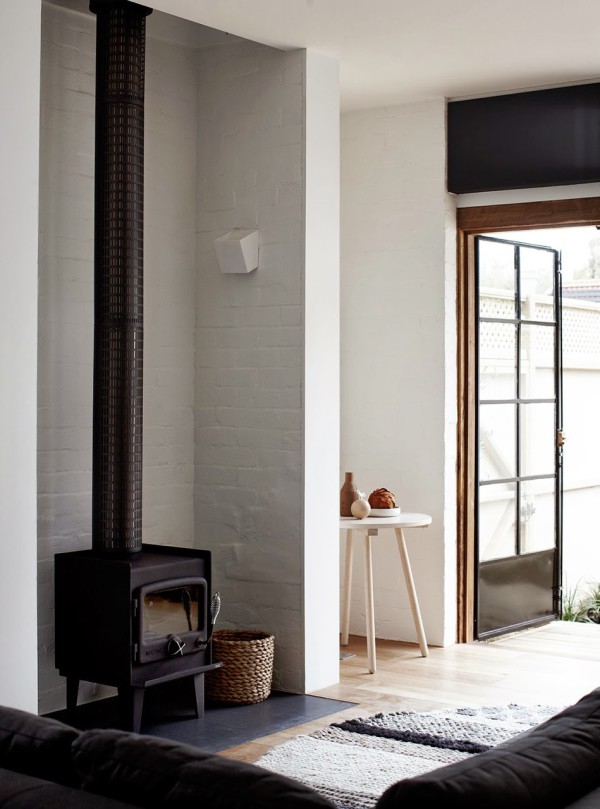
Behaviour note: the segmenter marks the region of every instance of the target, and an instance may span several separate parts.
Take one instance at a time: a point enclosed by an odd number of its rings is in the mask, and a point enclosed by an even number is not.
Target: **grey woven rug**
[[[326,796],[342,809],[370,809],[389,785],[403,778],[411,777],[483,752],[546,720],[562,708],[554,706],[529,706],[508,705],[499,707],[478,707],[434,711],[425,713],[403,712],[384,714],[333,724],[308,735],[300,736],[271,750],[257,762],[261,766],[304,782]]]

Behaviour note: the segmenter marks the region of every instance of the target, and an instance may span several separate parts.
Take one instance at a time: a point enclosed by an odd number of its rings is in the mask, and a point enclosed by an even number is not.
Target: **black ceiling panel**
[[[448,191],[462,193],[595,182],[600,181],[600,83],[595,83],[540,91],[520,93],[448,103]]]

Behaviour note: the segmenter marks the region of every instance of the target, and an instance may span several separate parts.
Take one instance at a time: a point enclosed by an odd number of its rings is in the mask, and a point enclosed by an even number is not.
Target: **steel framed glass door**
[[[476,590],[475,637],[482,638],[549,621],[559,614],[561,562],[561,480],[562,458],[560,290],[560,254],[557,250],[478,235],[475,240],[476,299],[478,307],[476,336],[477,436],[476,481]]]

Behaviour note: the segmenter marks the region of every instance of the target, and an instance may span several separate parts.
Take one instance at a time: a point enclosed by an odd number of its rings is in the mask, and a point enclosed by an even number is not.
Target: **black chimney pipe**
[[[95,185],[95,290],[93,425],[92,544],[94,551],[113,554],[136,553],[142,550],[143,347],[143,222],[145,19],[152,9],[122,0],[91,0],[90,9],[97,17]]]

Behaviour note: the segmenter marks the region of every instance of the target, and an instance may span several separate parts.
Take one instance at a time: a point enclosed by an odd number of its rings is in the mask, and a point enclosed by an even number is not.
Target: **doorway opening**
[[[600,199],[590,199],[459,209],[459,424],[458,497],[459,641],[469,641],[533,625],[592,606],[600,578],[600,552],[595,534],[600,517],[600,432],[595,427],[600,388],[600,232]],[[562,255],[562,302],[558,270],[553,285],[548,283],[550,262],[559,268]]]
[[[558,616],[561,575],[561,489],[562,447],[556,437],[561,436],[560,353],[560,252],[551,248],[505,238],[475,236],[475,278],[477,305],[475,357],[476,367],[476,437],[475,542],[476,562],[474,634],[479,639],[542,623]]]

